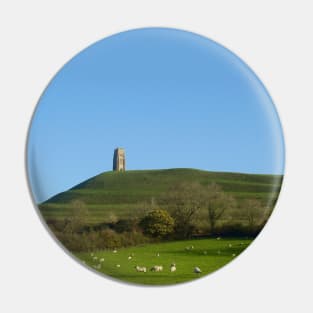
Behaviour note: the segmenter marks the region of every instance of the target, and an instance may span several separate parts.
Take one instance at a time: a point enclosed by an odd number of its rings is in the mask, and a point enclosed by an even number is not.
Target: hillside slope
[[[75,186],[67,191],[58,194],[38,206],[46,219],[52,218],[56,219],[63,218],[70,212],[73,200],[82,200],[86,205],[90,214],[90,222],[98,222],[103,221],[111,214],[121,217],[129,216],[132,214],[132,210],[137,208],[139,204],[146,201],[150,201],[152,197],[156,199],[165,192],[172,186],[181,182],[198,182],[204,185],[214,182],[220,185],[224,191],[234,196],[239,202],[243,199],[253,198],[258,199],[265,205],[272,207],[276,202],[281,186],[283,176],[279,175],[262,175],[220,172],[211,172],[193,169],[166,169],[162,170],[138,170],[122,172],[105,172],[89,179]]]

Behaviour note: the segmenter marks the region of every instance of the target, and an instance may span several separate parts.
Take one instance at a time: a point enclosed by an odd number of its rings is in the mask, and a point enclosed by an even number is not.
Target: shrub
[[[105,248],[111,249],[122,246],[121,245],[121,239],[119,235],[113,230],[109,229],[106,229],[99,232],[98,245],[98,249]]]
[[[122,219],[118,221],[113,225],[113,229],[117,232],[119,233],[128,232],[134,231],[136,227],[136,221],[133,219]]]
[[[121,239],[121,246],[125,247],[129,246],[133,246],[141,244],[148,243],[150,240],[140,232],[134,231],[132,232],[125,232],[120,235]]]
[[[144,234],[146,234],[152,237],[161,238],[166,236],[172,233],[174,229],[174,221],[173,219],[167,211],[159,209],[151,211],[141,220],[141,221],[139,225],[143,230]]]
[[[149,238],[145,237],[141,232],[134,231],[130,232],[117,233],[111,229],[108,228],[96,231],[92,230],[87,232],[80,233],[66,232],[54,232],[55,235],[60,242],[69,250],[75,252],[89,251],[107,249],[112,249],[122,247],[132,246],[149,242]]]
[[[63,220],[52,219],[48,219],[47,221],[46,219],[46,223],[53,232],[60,232],[64,230],[65,225],[65,221]]]
[[[223,224],[216,228],[214,233],[211,233],[211,235],[216,235],[230,237],[241,237],[245,236],[252,237],[256,237],[261,230],[262,230],[262,225],[254,226],[252,229],[250,225],[246,225],[239,223],[235,223],[233,224]]]

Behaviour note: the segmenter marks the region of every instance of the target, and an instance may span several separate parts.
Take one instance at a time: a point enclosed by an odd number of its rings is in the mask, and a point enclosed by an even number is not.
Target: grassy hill
[[[57,194],[38,206],[46,219],[61,219],[67,216],[72,210],[72,202],[75,200],[82,200],[86,205],[90,214],[89,223],[96,223],[105,221],[113,214],[118,218],[131,216],[136,209],[144,202],[150,201],[152,197],[156,199],[165,192],[172,186],[181,182],[198,182],[204,185],[214,182],[220,185],[224,191],[234,196],[239,203],[244,199],[258,199],[266,206],[273,207],[277,199],[281,186],[283,176],[279,175],[262,175],[219,172],[211,172],[193,169],[166,169],[162,170],[137,170],[122,172],[105,172],[89,179],[64,192]]]

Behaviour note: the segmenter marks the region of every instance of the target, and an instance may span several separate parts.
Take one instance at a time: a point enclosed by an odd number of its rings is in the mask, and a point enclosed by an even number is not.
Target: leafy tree
[[[142,228],[144,233],[150,236],[159,238],[164,237],[169,234],[173,232],[174,226],[174,221],[173,219],[167,211],[160,209],[156,209],[151,211],[142,219],[140,223],[140,227]]]

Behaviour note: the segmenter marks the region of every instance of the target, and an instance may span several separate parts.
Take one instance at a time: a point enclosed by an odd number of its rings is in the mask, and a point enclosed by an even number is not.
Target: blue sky
[[[27,162],[30,185],[36,202],[40,202],[93,176],[112,169],[113,150],[117,147],[126,148],[126,169],[195,168],[214,171],[281,174],[284,170],[284,144],[280,122],[271,99],[263,85],[249,68],[237,57],[225,48],[210,40],[192,33],[164,28],[148,28],[121,33],[102,40],[87,48],[70,60],[54,77],[40,98],[30,127],[27,151]]]

